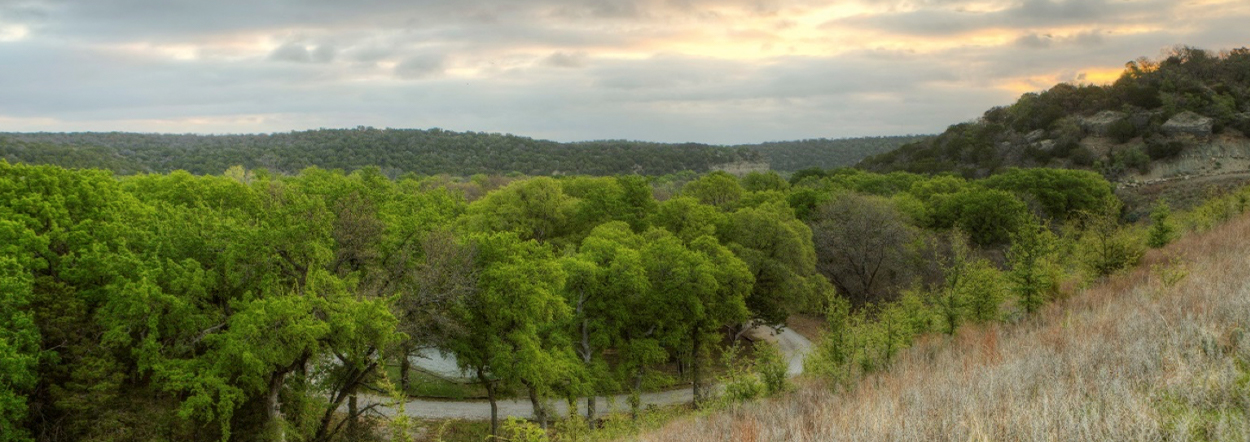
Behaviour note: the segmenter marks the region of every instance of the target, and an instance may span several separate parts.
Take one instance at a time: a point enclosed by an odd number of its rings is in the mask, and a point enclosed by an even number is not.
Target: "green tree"
[[[754,278],[753,290],[747,300],[753,324],[781,326],[789,316],[805,306],[814,304],[822,282],[815,269],[816,257],[811,230],[794,216],[792,210],[782,203],[740,209],[729,215],[723,227],[718,230],[720,238],[750,269]]]
[[[1176,229],[1170,219],[1170,209],[1166,201],[1160,201],[1155,207],[1150,215],[1151,221],[1151,227],[1148,233],[1147,240],[1147,245],[1152,248],[1160,248],[1165,246],[1173,240],[1176,234]]]
[[[1049,280],[1049,274],[1046,269],[1046,261],[1054,250],[1055,238],[1046,225],[1032,217],[1027,217],[1021,222],[1021,226],[1012,236],[1012,242],[1007,254],[1010,269],[1007,276],[1018,299],[1018,303],[1024,308],[1026,313],[1034,313],[1045,303],[1045,291],[1053,282]]]
[[[733,207],[743,195],[743,188],[735,177],[725,172],[717,171],[705,175],[686,184],[682,189],[682,195],[694,198],[701,203],[713,206],[725,211]]]
[[[569,374],[562,358],[554,352],[545,335],[551,326],[568,320],[572,313],[560,294],[566,276],[552,255],[551,249],[532,240],[523,241],[514,233],[478,233],[470,236],[475,248],[479,273],[476,289],[453,309],[454,318],[463,332],[449,340],[448,349],[455,354],[462,368],[471,371],[486,390],[491,408],[491,434],[498,436],[498,401],[501,387],[521,387],[525,382],[536,388],[545,388],[556,379]]]

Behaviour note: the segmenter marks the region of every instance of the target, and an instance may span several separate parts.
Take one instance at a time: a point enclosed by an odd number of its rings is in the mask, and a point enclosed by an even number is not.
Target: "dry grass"
[[[1054,305],[1022,324],[965,328],[953,338],[928,337],[906,352],[891,371],[864,379],[852,391],[835,393],[811,380],[789,396],[746,405],[731,411],[676,421],[639,439],[650,441],[674,441],[979,440],[1250,440],[1250,272],[1250,217],[1242,217],[1210,232],[1184,238],[1166,249],[1148,254],[1143,265]],[[1185,278],[1165,277],[1178,258],[1189,272]]]

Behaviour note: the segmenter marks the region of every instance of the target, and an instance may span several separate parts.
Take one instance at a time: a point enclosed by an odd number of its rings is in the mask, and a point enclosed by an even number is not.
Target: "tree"
[[[500,233],[473,233],[470,238],[477,251],[475,264],[479,270],[476,289],[453,308],[453,316],[463,332],[449,340],[448,346],[462,368],[471,371],[487,392],[491,408],[492,435],[498,436],[498,398],[500,386],[527,387],[534,391],[548,387],[557,379],[570,374],[563,358],[554,347],[546,333],[552,325],[564,323],[572,314],[560,294],[566,275],[552,256],[551,249],[532,240],[522,240],[513,232]]]
[[[1023,220],[1020,227],[1012,236],[1012,243],[1007,254],[1010,269],[1007,275],[1012,287],[1018,298],[1018,303],[1024,308],[1026,313],[1034,313],[1045,303],[1044,292],[1052,283],[1046,270],[1046,260],[1054,250],[1054,236],[1043,223],[1030,216]]]
[[[623,222],[613,222],[598,226],[583,242],[577,254],[561,261],[567,276],[564,293],[568,304],[573,307],[572,334],[575,338],[574,347],[593,385],[589,393],[610,392],[615,386],[611,370],[602,353],[609,348],[625,349],[625,356],[637,344],[634,339],[648,339],[651,322],[647,316],[649,283],[639,250],[642,246],[643,239],[631,231],[629,225]],[[595,397],[592,393],[587,399],[587,422],[593,422],[595,415]]]
[[[903,217],[888,201],[881,198],[850,194],[842,194],[819,208],[812,222],[812,234],[817,256],[816,268],[836,286],[838,293],[843,294],[855,304],[863,304],[888,298],[891,289],[906,282],[910,278],[907,272],[912,258],[911,245],[915,239],[915,231],[903,221]]]
[[[1152,248],[1160,248],[1165,246],[1173,240],[1176,234],[1175,229],[1170,220],[1170,209],[1166,201],[1159,201],[1151,213],[1150,216],[1152,224],[1147,237],[1147,245]]]
[[[713,206],[723,210],[729,210],[743,195],[743,189],[734,176],[722,171],[716,171],[703,176],[686,184],[682,189],[682,195],[694,198],[701,203]]]
[[[751,273],[745,264],[709,235],[697,238],[688,246],[667,231],[654,229],[646,233],[647,244],[642,251],[642,258],[652,292],[652,298],[662,302],[656,306],[654,320],[660,328],[654,331],[659,341],[691,364],[693,379],[693,390],[696,404],[700,404],[706,398],[701,369],[709,345],[716,341],[716,333],[721,327],[739,323],[748,317],[744,298],[751,290]]]
[[[490,193],[484,198],[469,205],[467,224],[480,231],[503,231],[514,232],[522,239],[532,239],[542,243],[558,238],[566,234],[573,213],[575,201],[563,193],[560,182],[548,177],[540,177],[515,182],[502,189]]]
[[[1105,198],[1096,210],[1081,212],[1083,227],[1081,242],[1085,266],[1097,277],[1105,276],[1135,264],[1140,257],[1142,252],[1138,239],[1130,236],[1120,229],[1119,219],[1123,204],[1113,196]]]
[[[753,291],[747,300],[753,324],[778,326],[783,325],[788,317],[803,307],[814,303],[822,282],[815,269],[816,257],[811,230],[803,223],[795,218],[792,209],[782,204],[765,204],[760,206],[740,209],[727,217],[723,228],[718,229],[720,239],[740,258],[747,263],[754,277]]]

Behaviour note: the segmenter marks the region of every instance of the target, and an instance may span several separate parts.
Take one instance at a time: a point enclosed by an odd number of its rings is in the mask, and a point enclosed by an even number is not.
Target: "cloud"
[[[151,130],[185,132],[253,132],[364,125],[507,132],[567,141],[609,138],[736,143],[783,139],[935,132],[1015,99],[1020,93],[1122,66],[1125,61],[1180,43],[1215,49],[1244,45],[1250,6],[1239,2],[1181,4],[1162,0],[922,0],[830,2],[815,0],[367,0],[352,2],[294,0],[186,2],[159,0],[0,0],[0,130]],[[13,23],[28,29],[20,39],[2,37]]]
[[[312,61],[312,57],[309,51],[302,44],[292,43],[287,43],[275,49],[269,56],[269,60],[296,62],[308,62]]]
[[[410,57],[402,61],[395,67],[394,71],[397,76],[404,79],[418,79],[436,76],[443,73],[445,69],[446,60],[444,56],[433,54],[424,54]]]
[[[562,68],[580,68],[586,66],[587,57],[587,53],[583,51],[575,52],[571,52],[558,51],[546,57],[542,60],[542,64],[546,66]]]

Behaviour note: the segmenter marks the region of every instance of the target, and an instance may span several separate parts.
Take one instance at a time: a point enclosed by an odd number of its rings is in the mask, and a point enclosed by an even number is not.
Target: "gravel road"
[[[490,404],[484,400],[448,401],[440,400],[414,399],[403,404],[403,413],[415,417],[433,419],[445,419],[450,418],[486,420],[490,418]],[[788,374],[792,377],[802,374],[804,357],[811,349],[811,342],[801,335],[787,328],[782,328],[778,334],[767,328],[758,328],[749,333],[755,339],[774,341],[788,360]],[[669,405],[692,401],[691,388],[642,393],[643,405]],[[533,415],[533,409],[527,397],[498,401],[500,419],[512,416],[530,419]],[[627,395],[619,395],[611,397],[597,397],[596,412],[601,413],[609,411],[628,411]],[[383,397],[361,395],[360,400],[362,406],[381,401],[375,410],[385,416],[393,416],[399,413],[399,407]],[[562,401],[558,401],[552,404],[557,415],[568,415],[568,405]],[[578,403],[579,413],[585,413],[585,399],[580,399]]]

